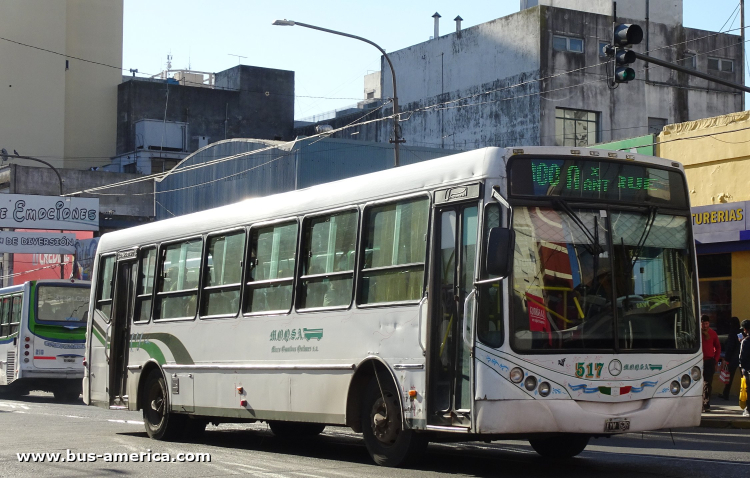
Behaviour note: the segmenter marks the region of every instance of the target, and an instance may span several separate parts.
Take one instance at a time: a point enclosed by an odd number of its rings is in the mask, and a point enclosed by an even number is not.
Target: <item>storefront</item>
[[[750,318],[750,231],[746,212],[750,203],[745,201],[696,207],[692,207],[692,220],[696,243],[698,267],[701,313],[709,316],[712,325],[721,337],[729,333],[729,317],[736,316],[741,320]]]

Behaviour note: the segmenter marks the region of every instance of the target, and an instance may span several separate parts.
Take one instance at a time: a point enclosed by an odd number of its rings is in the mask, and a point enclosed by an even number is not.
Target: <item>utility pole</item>
[[[745,85],[746,84],[745,79],[746,60],[745,51],[745,18],[744,7],[745,3],[744,0],[740,0],[741,31],[741,50],[742,58],[740,63],[742,66],[742,84]],[[742,97],[742,110],[745,111],[745,94]]]

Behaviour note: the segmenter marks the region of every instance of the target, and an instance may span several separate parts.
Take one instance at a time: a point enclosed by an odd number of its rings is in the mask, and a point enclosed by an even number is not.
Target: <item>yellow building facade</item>
[[[47,160],[57,167],[83,169],[109,163],[109,158],[115,154],[116,136],[117,86],[122,80],[123,0],[4,0],[0,24],[5,40],[0,40],[0,103],[3,116],[0,122],[0,148]]]
[[[695,235],[699,274],[701,313],[708,315],[723,342],[730,331],[729,318],[735,316],[742,320],[750,318],[750,222],[748,216],[750,205],[750,111],[736,113],[666,126],[657,138],[656,155],[681,162],[685,167],[691,203],[693,231]]]

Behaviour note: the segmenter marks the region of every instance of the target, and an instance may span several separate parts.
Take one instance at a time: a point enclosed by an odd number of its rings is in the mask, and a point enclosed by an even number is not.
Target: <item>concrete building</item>
[[[401,123],[406,144],[434,147],[468,149],[491,146],[534,145],[587,145],[647,134],[670,124],[743,110],[743,97],[740,92],[707,81],[638,61],[634,65],[637,79],[612,90],[606,85],[612,70],[600,48],[611,41],[613,1],[609,0],[522,0],[520,12],[469,28],[438,36],[428,41],[389,53],[397,76],[399,103],[404,114]],[[618,23],[638,23],[644,29],[644,41],[633,49],[738,83],[742,83],[743,55],[739,36],[686,28],[682,24],[682,0],[630,0],[618,2]],[[356,131],[360,140],[387,141],[391,134],[392,122],[384,121],[356,130],[348,130],[338,134],[343,138]],[[386,61],[382,59],[382,98],[392,97],[391,74]],[[334,127],[344,126],[353,120],[351,116],[327,121]],[[309,128],[297,131],[309,134]]]
[[[294,72],[241,65],[209,76],[210,80],[204,81],[203,76],[192,73],[178,74],[166,79],[129,78],[117,87],[117,131],[116,156],[106,170],[112,171],[149,174],[168,170],[191,153],[217,141],[233,138],[255,138],[273,140],[291,140],[294,121]]]
[[[117,86],[121,80],[123,24],[123,0],[84,1],[80,0],[5,0],[0,18],[0,29],[9,41],[0,42],[0,57],[2,61],[0,72],[0,102],[5,117],[0,124],[0,146],[23,155],[44,158],[57,167],[83,169],[109,163],[109,158],[115,154],[117,95]],[[25,45],[50,50],[43,51]]]

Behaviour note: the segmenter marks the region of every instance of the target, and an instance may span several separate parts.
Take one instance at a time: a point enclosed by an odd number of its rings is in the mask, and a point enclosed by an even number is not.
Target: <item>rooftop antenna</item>
[[[242,58],[246,58],[248,57],[234,54],[227,54],[230,56],[236,56],[238,59],[238,65],[241,65],[241,60]]]
[[[167,55],[167,69],[168,71],[171,70],[172,62],[172,57],[171,53]]]

